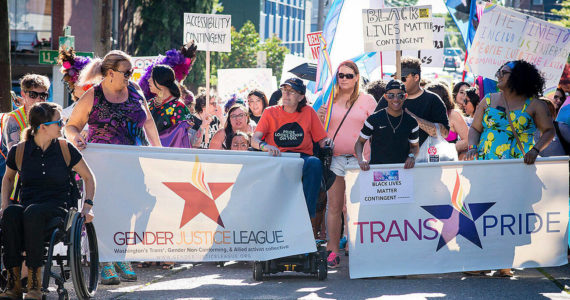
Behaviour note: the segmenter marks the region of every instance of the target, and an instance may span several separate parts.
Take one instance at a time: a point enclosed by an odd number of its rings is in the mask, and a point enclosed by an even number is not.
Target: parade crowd
[[[19,108],[2,116],[2,151],[6,166],[2,184],[2,241],[5,247],[4,262],[8,272],[8,288],[0,298],[21,299],[22,293],[21,276],[27,276],[27,299],[41,299],[43,241],[37,238],[51,218],[64,215],[67,208],[79,198],[73,191],[72,183],[78,178],[84,182],[82,213],[90,221],[96,186],[94,175],[80,154],[90,143],[268,152],[271,156],[279,156],[281,152],[297,152],[303,160],[302,185],[316,240],[327,239],[328,266],[335,269],[341,262],[341,253],[349,254],[346,245],[346,190],[344,177],[349,166],[358,166],[365,171],[378,164],[403,164],[404,168],[413,168],[416,163],[442,161],[446,157],[459,160],[523,159],[525,164],[533,164],[538,156],[567,155],[570,138],[570,105],[564,106],[567,92],[558,88],[553,99],[542,98],[545,80],[535,66],[522,60],[507,62],[496,71],[496,89],[483,91],[482,85],[459,82],[452,85],[445,81],[429,81],[422,77],[421,60],[403,56],[400,77],[389,81],[377,80],[363,86],[358,67],[352,60],[341,63],[334,75],[336,79],[332,110],[328,111],[326,105],[313,109],[305,96],[307,87],[301,79],[289,78],[271,96],[253,88],[245,99],[221,99],[214,93],[201,88],[195,96],[181,84],[195,61],[196,47],[173,50],[150,66],[139,82],[130,81],[133,69],[130,55],[114,49],[102,58],[88,59],[79,57],[71,50],[62,50],[60,56],[65,82],[75,103],[67,109],[46,101],[50,84],[46,76],[29,74],[21,78],[21,95],[15,99]],[[128,261],[102,264],[100,281],[104,284],[119,284],[121,280],[136,280],[136,271]],[[514,275],[509,268],[499,272],[506,277]],[[437,157],[429,153],[433,147],[440,151]],[[171,268],[174,263],[162,262],[163,268]]]

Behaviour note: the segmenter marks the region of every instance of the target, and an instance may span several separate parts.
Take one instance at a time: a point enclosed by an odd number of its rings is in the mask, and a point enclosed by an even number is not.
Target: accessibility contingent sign
[[[98,181],[97,193],[94,200],[99,204],[95,209],[100,261],[194,261],[265,260],[316,251],[310,220],[305,202],[301,179],[303,162],[297,154],[286,154],[277,158],[261,153],[182,149],[90,144],[84,152],[84,157],[91,167]],[[263,180],[250,180],[262,173]],[[128,178],[128,181],[117,181],[112,178]]]
[[[184,13],[184,45],[193,39],[197,45],[197,50],[204,51],[227,52],[231,52],[231,15],[204,14]]]
[[[345,178],[350,199],[347,203],[351,278],[452,272],[509,268],[547,267],[567,264],[568,218],[568,157],[540,158],[531,166],[524,164],[522,160],[451,162],[428,164],[416,164],[415,168],[406,170],[399,169],[401,165],[372,166],[371,171],[349,170]],[[410,194],[405,189],[413,175]],[[402,196],[411,196],[410,201],[399,201]],[[376,195],[371,195],[370,189],[376,189]]]
[[[489,78],[494,78],[495,72],[506,62],[516,60],[524,60],[536,66],[543,74],[546,80],[545,95],[551,98],[554,94],[566,63],[570,48],[570,29],[555,25],[546,21],[493,4],[487,4],[470,50],[466,64],[467,70],[475,74]]]
[[[408,50],[433,49],[433,34],[432,11],[431,4],[427,6],[415,6],[397,7],[381,9],[366,9],[362,10],[364,46],[364,50],[368,52],[395,50]]]

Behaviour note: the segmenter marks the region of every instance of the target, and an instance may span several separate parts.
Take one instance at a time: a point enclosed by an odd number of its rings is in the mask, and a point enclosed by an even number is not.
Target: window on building
[[[264,5],[264,11],[266,14],[270,14],[271,10],[271,2],[267,0],[265,0]]]
[[[543,0],[532,0],[532,5],[543,5]]]
[[[276,6],[277,6],[276,2],[272,2],[271,4],[272,10],[272,14],[275,15],[277,11],[276,10]]]
[[[265,16],[264,29],[265,27],[264,35],[264,39],[266,39],[270,37],[269,24],[269,19],[270,21],[269,15],[267,15]]]
[[[8,15],[9,21],[9,25],[11,32],[11,51],[33,51],[38,47],[51,47],[52,0],[35,1],[33,0],[8,0],[8,6],[9,10]]]

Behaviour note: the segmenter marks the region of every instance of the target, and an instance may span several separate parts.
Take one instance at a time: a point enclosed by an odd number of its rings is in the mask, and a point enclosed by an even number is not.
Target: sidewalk
[[[317,298],[328,299],[364,299],[371,298],[394,299],[428,299],[432,298],[465,299],[570,299],[570,265],[550,268],[515,270],[516,275],[513,279],[484,276],[467,276],[462,273],[419,275],[409,276],[405,279],[387,278],[360,279],[350,280],[348,273],[348,258],[343,255],[340,268],[329,270],[328,279],[320,282],[316,278],[300,273],[283,273],[270,276],[268,280],[257,282],[252,279],[251,262],[229,262],[224,268],[217,267],[215,263],[183,264],[172,270],[163,270],[157,266],[144,269],[136,269],[140,281],[133,283],[123,283],[118,286],[100,286],[95,299],[177,299],[200,298],[229,299],[291,299],[304,298],[313,299]],[[57,299],[56,293],[52,292],[47,299]],[[70,293],[73,286],[69,283]]]

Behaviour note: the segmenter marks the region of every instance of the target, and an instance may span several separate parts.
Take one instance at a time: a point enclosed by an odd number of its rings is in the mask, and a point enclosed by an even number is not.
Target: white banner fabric
[[[233,95],[247,103],[247,96],[252,89],[257,89],[263,91],[268,99],[277,88],[276,82],[272,76],[272,69],[268,68],[236,68],[232,69],[217,69],[218,83],[218,96],[224,101],[228,101]]]
[[[362,9],[364,49],[367,52],[372,52],[394,50],[408,50],[433,49],[433,33],[432,12],[431,5],[425,6],[414,6],[396,7],[380,9]]]
[[[466,70],[480,76],[494,79],[497,71],[505,62],[517,60],[524,60],[536,66],[545,76],[546,84],[544,94],[552,99],[566,63],[570,49],[570,29],[555,25],[546,21],[493,4],[487,4],[480,22],[471,47],[468,52],[468,58],[466,62]]]
[[[83,154],[96,177],[97,189],[94,201],[95,225],[98,238],[100,261],[190,261],[267,260],[292,255],[316,251],[314,239],[302,188],[301,179],[303,161],[296,155],[284,155],[280,157],[270,157],[265,153],[165,148],[89,144]]]
[[[457,162],[448,162],[429,164],[418,164],[411,170],[402,170],[403,165],[375,165],[367,173],[356,169],[349,170],[345,178],[350,199],[347,203],[351,278],[438,273],[492,269],[561,266],[568,263],[567,251],[568,231],[568,157],[539,158],[534,165],[526,165],[520,160]],[[397,189],[413,178],[413,201],[409,203],[394,203],[391,198],[382,195],[382,189]],[[370,196],[368,191],[361,190],[363,184],[378,186],[378,197]],[[374,204],[364,205],[374,199]]]

